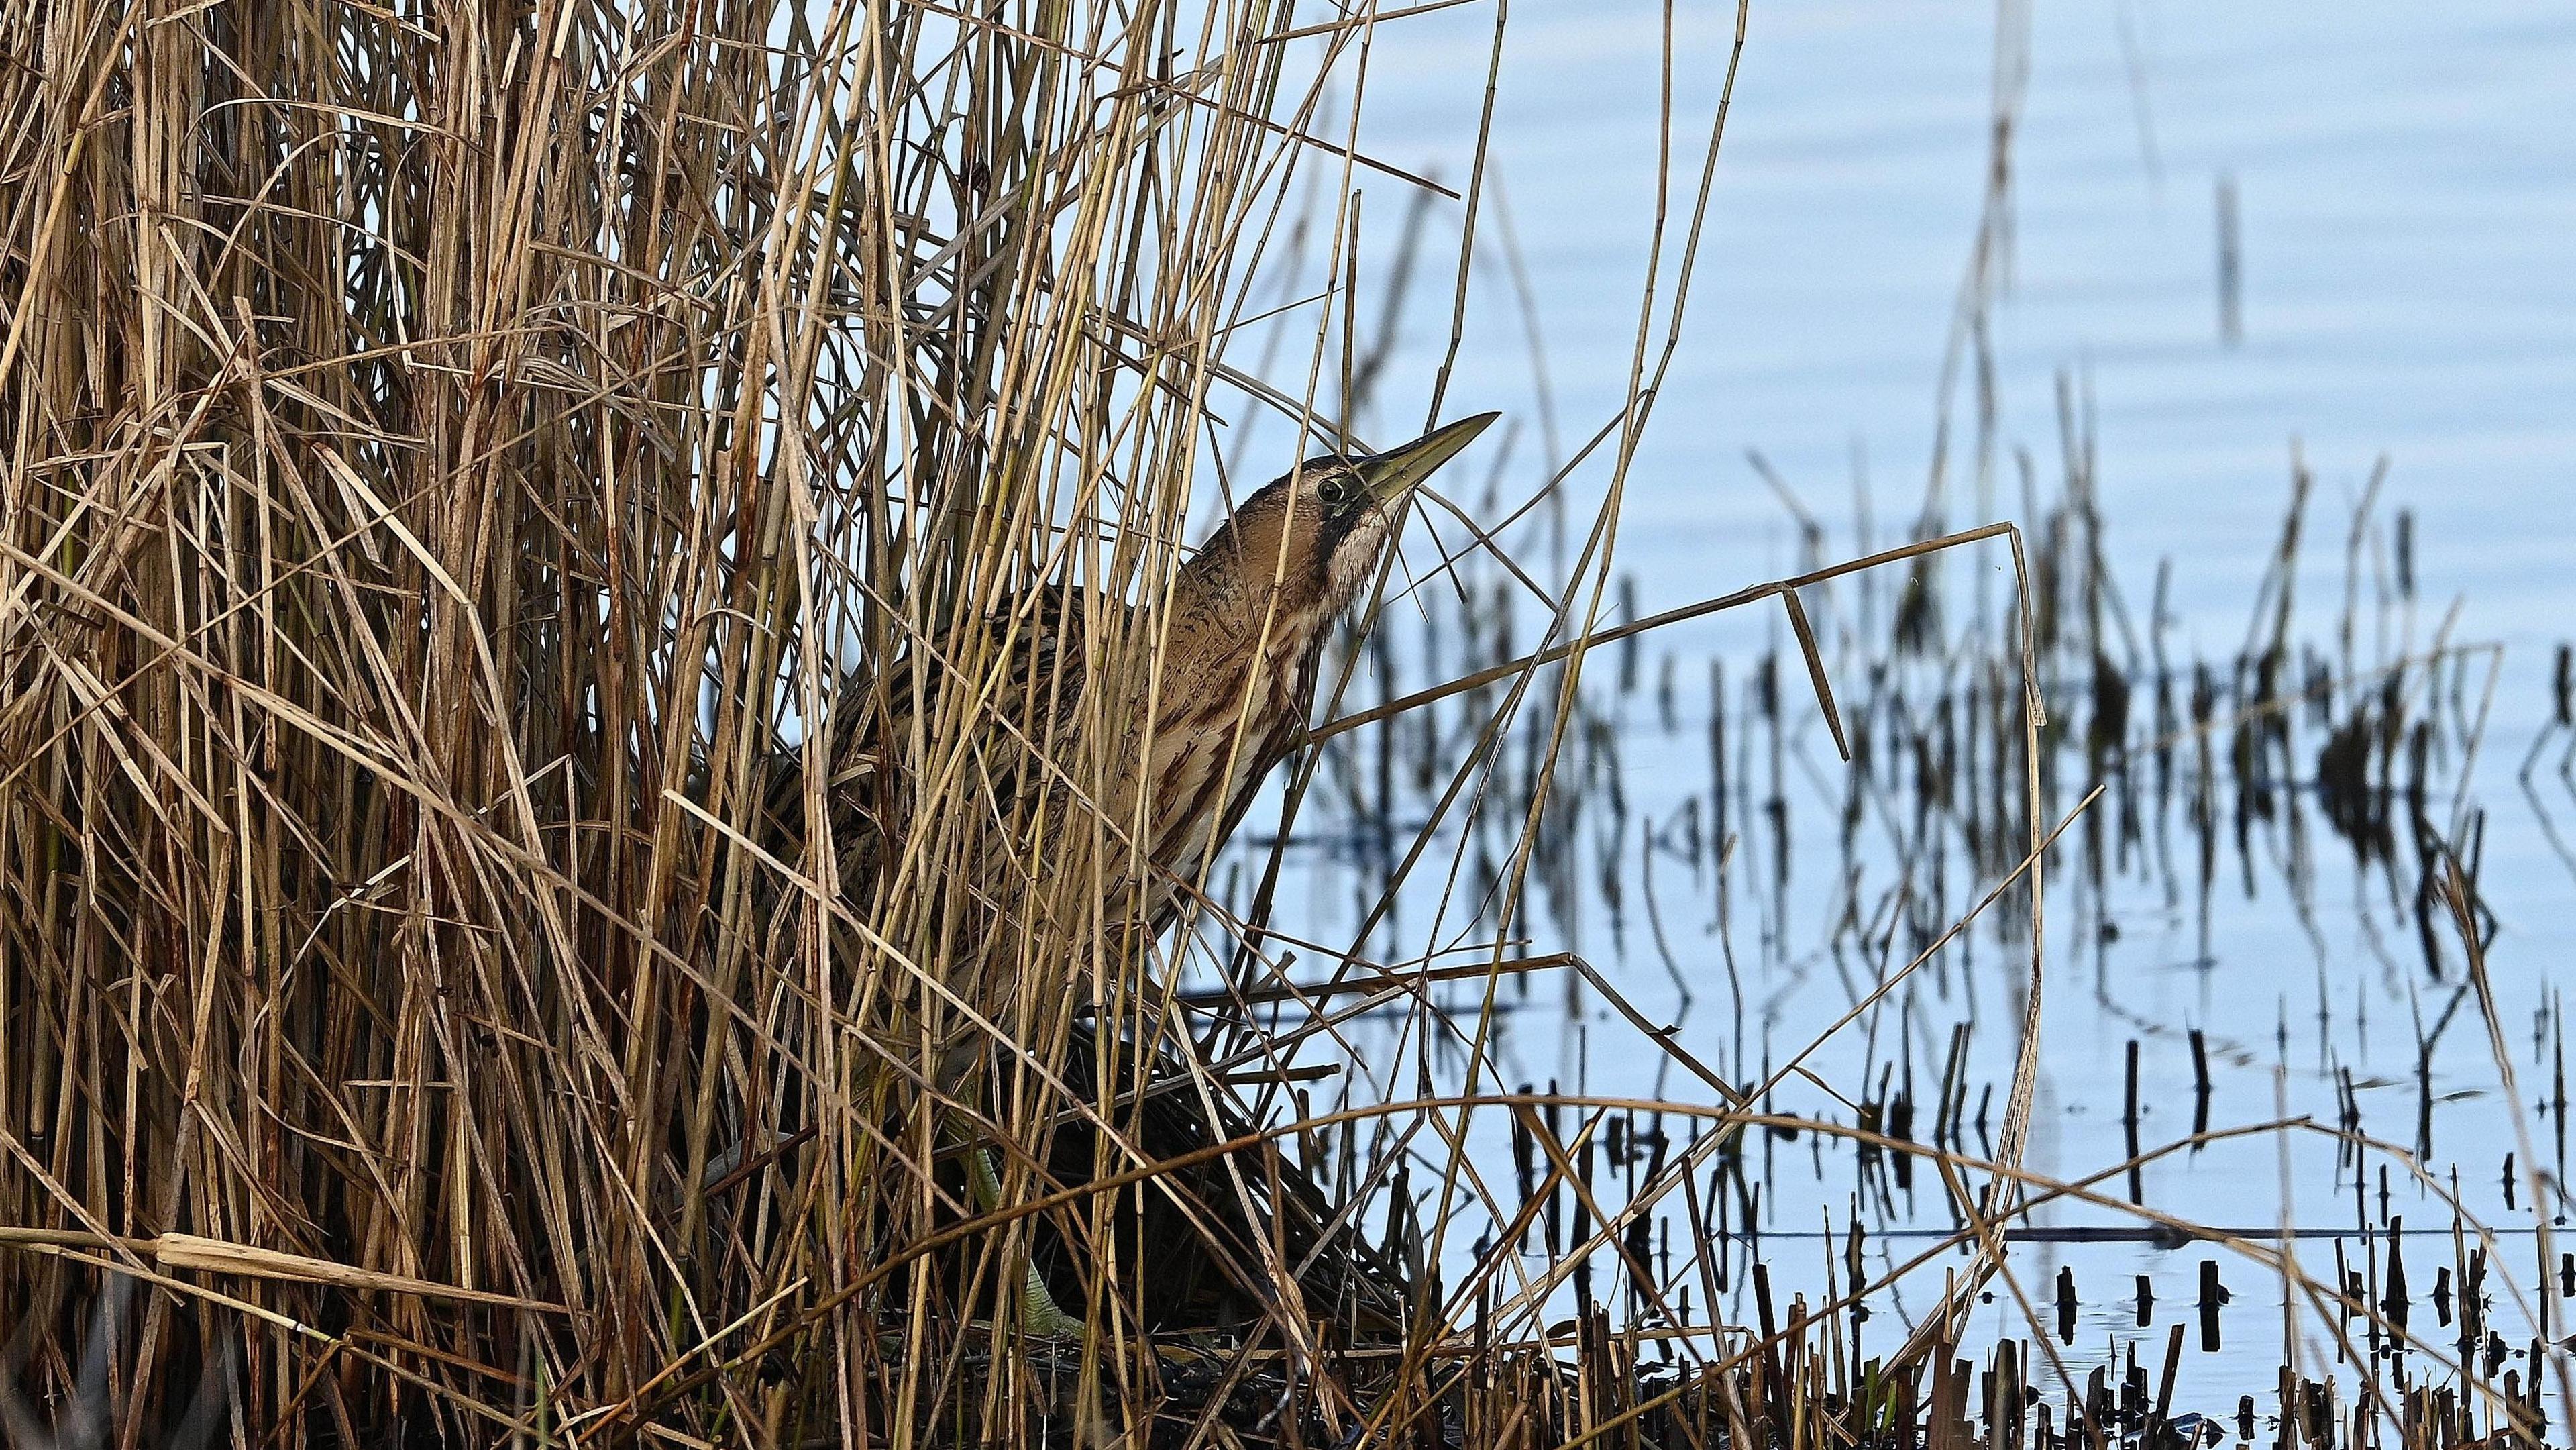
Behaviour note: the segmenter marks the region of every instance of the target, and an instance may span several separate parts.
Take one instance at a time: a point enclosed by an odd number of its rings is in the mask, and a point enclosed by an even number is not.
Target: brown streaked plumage
[[[1164,606],[1165,624],[1131,700],[1090,702],[1085,610],[1078,594],[1051,587],[1019,602],[1026,616],[1000,628],[1013,655],[992,700],[948,707],[988,709],[995,718],[964,763],[994,815],[997,858],[975,873],[987,898],[1007,898],[1014,867],[1057,857],[1071,823],[1097,809],[1109,836],[1110,902],[1135,902],[1132,918],[1158,933],[1304,728],[1323,644],[1373,572],[1402,498],[1486,428],[1496,415],[1484,414],[1451,424],[1403,447],[1364,457],[1318,456],[1248,497],[1179,571]],[[910,732],[913,670],[900,661],[885,680],[902,698],[837,731],[828,749],[828,788],[843,891],[864,896],[908,821],[914,789],[887,770],[887,740]],[[1104,771],[1096,806],[1075,810],[1063,787],[1075,772],[1055,756],[1093,702],[1102,720],[1129,722]],[[782,755],[769,802],[770,821],[790,834],[803,818],[801,759]],[[1050,781],[1059,799],[1040,805]]]
[[[942,833],[968,862],[904,865],[943,892],[969,892],[973,926],[940,952],[949,986],[973,1002],[1024,983],[994,980],[1048,954],[1027,923],[1046,904],[1035,885],[1056,872],[1098,870],[1104,913],[1149,938],[1161,934],[1305,725],[1325,640],[1375,570],[1403,498],[1494,421],[1484,413],[1382,454],[1316,457],[1248,497],[1180,570],[1157,612],[1090,625],[1080,595],[1052,587],[1021,598],[977,637],[1009,652],[1000,669],[950,657],[900,659],[867,687],[883,694],[836,723],[826,746],[826,801],[842,892],[857,903],[916,883],[884,880],[929,792],[898,766],[919,741],[963,742],[912,769],[943,772],[939,809],[984,811],[979,830]],[[1259,1296],[1235,1268],[1272,1239],[1211,1191],[1136,1190],[1119,1198],[1149,1242],[1169,1245],[1140,1287],[1149,1325],[1204,1323],[1258,1313]],[[1137,1126],[1145,1152],[1176,1157],[1215,1141],[1193,1095],[1148,1098]],[[802,758],[780,756],[766,807],[779,855],[794,862],[805,812]],[[1288,1182],[1275,1209],[1305,1263],[1334,1216],[1310,1190]],[[1042,1335],[1077,1334],[1082,1326],[1058,1309],[1041,1266],[1026,1266],[1021,1322]],[[1152,665],[1118,672],[1128,699],[1098,699],[1088,665],[1099,642],[1127,639]],[[1092,1162],[1089,1124],[1073,1123],[1053,1135],[1044,1156],[1056,1178],[1078,1178]],[[967,1187],[987,1212],[999,1205],[992,1156],[981,1149],[966,1156]],[[1115,733],[1101,760],[1066,759],[1084,719]],[[1081,1033],[1066,1071],[1086,1097],[1100,1043]],[[958,1093],[983,1043],[952,1042],[941,1067]],[[1063,1278],[1064,1243],[1041,1231],[1040,1255]],[[1388,1292],[1344,1279],[1334,1297],[1382,1300]],[[921,709],[977,712],[974,721],[918,719]]]

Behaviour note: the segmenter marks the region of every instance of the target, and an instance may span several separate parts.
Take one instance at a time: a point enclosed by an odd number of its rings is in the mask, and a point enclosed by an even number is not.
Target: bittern
[[[1461,420],[1383,453],[1315,456],[1246,498],[1181,568],[1160,607],[1162,631],[1145,669],[1121,671],[1124,699],[1093,699],[1086,641],[1111,635],[1086,629],[1078,596],[1060,589],[1022,598],[1004,632],[1009,656],[997,689],[979,692],[980,706],[998,719],[966,765],[1000,838],[968,887],[1006,930],[984,933],[980,960],[959,970],[1009,969],[1008,901],[1075,848],[1073,822],[1097,822],[1113,841],[1099,856],[1102,908],[1152,939],[1172,921],[1273,770],[1304,733],[1326,640],[1375,570],[1405,497],[1493,423],[1490,412]],[[927,672],[901,662],[883,674],[887,696],[859,722],[837,717],[827,745],[827,791],[842,890],[863,897],[913,817],[915,789],[892,764],[925,694],[911,681]],[[1086,714],[1120,735],[1101,771],[1087,779],[1083,809],[1069,809],[1069,771],[1046,755]],[[780,827],[804,819],[802,762],[782,755],[767,808]],[[1021,1299],[1029,1328],[1048,1335],[1076,1331],[1031,1267]],[[969,1186],[985,1212],[999,1206],[989,1149],[968,1154]]]

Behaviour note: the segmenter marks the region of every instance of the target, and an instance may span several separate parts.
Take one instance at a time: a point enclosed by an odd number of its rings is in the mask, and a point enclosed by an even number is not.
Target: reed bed
[[[1284,8],[576,5],[59,5],[11,10],[8,91],[4,670],[5,1219],[42,1239],[0,1267],[0,1298],[43,1334],[24,1374],[45,1395],[80,1382],[66,1350],[102,1266],[159,1286],[113,1343],[121,1437],[149,1436],[212,1373],[241,1424],[353,1443],[590,1435],[649,1419],[731,1439],[846,1431],[955,1378],[975,1282],[1028,1253],[1020,1230],[989,1233],[954,1281],[895,1273],[903,1252],[961,1216],[933,1127],[942,1053],[979,1034],[1022,1050],[1015,1088],[994,1103],[1012,1196],[1031,1201],[1077,1010],[1128,1023],[1149,992],[1085,875],[1020,863],[1005,954],[959,944],[954,878],[1020,833],[954,764],[991,727],[973,689],[953,689],[898,746],[919,821],[900,864],[844,892],[827,850],[780,858],[768,810],[781,759],[819,802],[823,733],[880,708],[900,658],[987,677],[1032,583],[1149,599],[1178,560],[1226,335],[1287,185],[1319,156],[1348,171],[1317,76],[1359,32],[1329,22],[1299,45]],[[1107,1209],[1059,1203],[1104,1334],[1128,1336]],[[1038,744],[1078,787],[1117,721]],[[1096,673],[1145,669],[1153,641],[1102,631],[1086,644]],[[992,1394],[973,1438],[1030,1438],[1024,1395]],[[1146,1028],[1096,1073],[1102,1102],[1155,1051]],[[1095,1400],[1139,1393],[1106,1346]],[[784,1375],[737,1355],[756,1339],[792,1345]]]
[[[1360,1229],[1275,1161],[1204,1137],[1243,1128],[1167,1008],[1172,983],[1099,884],[1124,824],[1092,812],[1067,860],[1028,860],[1031,821],[996,806],[988,753],[1013,748],[1081,802],[1129,721],[1081,718],[1059,738],[1007,741],[997,674],[1042,585],[1149,605],[1179,562],[1196,495],[1229,490],[1212,395],[1285,416],[1272,453],[1345,445],[1350,294],[1325,298],[1285,389],[1228,368],[1224,350],[1283,215],[1344,257],[1359,224],[1348,85],[1369,24],[1277,6],[567,4],[521,7],[73,4],[13,9],[6,23],[5,541],[0,541],[0,856],[2,1217],[18,1410],[68,1399],[135,1444],[219,1403],[233,1433],[354,1444],[618,1436],[1016,1441],[1128,1420],[1156,1396],[1138,1219],[1169,1198],[1226,1287],[1304,1362],[1324,1321],[1400,1323],[1402,1287],[1372,1274]],[[844,882],[827,807],[832,741],[877,722],[915,823],[893,857]],[[1092,1328],[1071,1393],[1035,1383],[1006,1292],[1034,1254]],[[1001,1153],[1002,1213],[962,1230],[960,1118]],[[1081,643],[1092,679],[1137,678],[1159,648],[1106,610]],[[110,1395],[74,1360],[82,1323],[104,1324]],[[1159,1145],[1147,1082],[1195,1099]],[[102,1308],[100,1275],[153,1286],[128,1316]],[[959,1082],[959,1056],[997,1063],[982,1093]]]
[[[2297,503],[2256,633],[2222,676],[2134,658],[2081,466],[2037,525],[1945,531],[1941,470],[1905,543],[1726,595],[1642,618],[1614,570],[1620,490],[1682,328],[1733,72],[1704,114],[1668,109],[1625,402],[1521,496],[1434,502],[1441,558],[1380,581],[1330,672],[1309,747],[1180,931],[1142,941],[1106,880],[1131,841],[1097,808],[1130,722],[1094,708],[1034,739],[1004,696],[1045,586],[1141,609],[1087,611],[1082,666],[1094,680],[1149,678],[1163,646],[1154,604],[1209,514],[1306,452],[1358,446],[1433,199],[1454,210],[1459,262],[1430,414],[1444,412],[1487,179],[1413,176],[1357,148],[1375,16],[1276,4],[894,3],[58,4],[0,17],[0,1144],[0,1416],[14,1440],[124,1444],[1651,1445],[2165,1447],[2256,1420],[2194,1415],[2146,1375],[2068,1377],[2006,1250],[2039,1204],[2077,1200],[2223,1246],[2371,1346],[2411,1344],[2395,1244],[2358,1280],[2309,1278],[2287,1251],[2121,1199],[2136,1162],[2288,1123],[2212,1129],[2146,1148],[2080,1184],[2024,1172],[2051,860],[2116,871],[2142,820],[2187,812],[2209,891],[2224,782],[2247,812],[2305,708],[2332,731],[2318,774],[2331,825],[2414,896],[2428,960],[2485,980],[2472,822],[2429,797],[2467,646],[2356,659],[2350,599],[2338,662],[2293,647]],[[1711,694],[1708,815],[1657,832],[1728,916],[1786,873],[1784,762],[1818,721],[1850,768],[1845,857],[1875,814],[1924,887],[1848,903],[1877,1004],[1999,918],[2012,959],[2009,1070],[1971,1104],[1967,1066],[1851,1084],[1847,1120],[1774,1108],[1811,1049],[1700,1062],[1579,954],[1534,949],[1545,914],[1619,885],[1614,710],[1653,631],[1747,605],[1776,610],[1790,641]],[[2542,1347],[2505,1376],[2481,1290],[2493,1241],[2458,1222],[2459,1336],[2358,1398],[2287,1370],[2267,1432],[2317,1445],[2543,1443]],[[1756,1213],[1769,1152],[1802,1132],[1953,1203],[1956,1227],[1889,1274],[1864,1273],[1857,1214],[1833,1293],[1774,1303]],[[1508,1085],[1489,1066],[1494,1022],[1548,973],[1617,1008],[1687,1085],[1652,1103]],[[1277,888],[1299,832],[1342,842],[1372,878],[1356,943],[1306,942]],[[1997,53],[1998,161],[1944,386],[1967,374],[2009,249],[2015,11]],[[839,741],[879,739],[911,823],[891,851],[838,838]],[[1340,1028],[1373,1014],[1405,1023],[1424,1091],[1358,1093]],[[1404,880],[1445,870],[1436,952],[1369,954]],[[1945,1281],[1895,1343],[1863,1345],[1860,1306],[1906,1273]],[[1962,549],[2014,565],[2015,590],[1956,599],[1940,560]],[[2031,1337],[1968,1344],[1965,1315],[1989,1291],[2029,1310]],[[1426,678],[1401,694],[1390,640],[1419,597]],[[1082,1331],[1035,1334],[1019,1286],[1034,1272]],[[1389,196],[1405,196],[1390,277],[1361,268]],[[1046,809],[1075,812],[1060,856],[1030,855]],[[1982,516],[1997,455],[1989,399],[1975,436]],[[1562,486],[1583,469],[1607,483],[1587,520]],[[996,1207],[969,1189],[976,1154],[998,1163]],[[1769,831],[1779,870],[1726,865]],[[1054,781],[1015,810],[997,775]]]

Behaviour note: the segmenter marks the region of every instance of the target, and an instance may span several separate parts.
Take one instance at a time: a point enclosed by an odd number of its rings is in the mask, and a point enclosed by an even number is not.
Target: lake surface
[[[2506,1185],[2506,1154],[2558,1171],[2555,1008],[2576,934],[2576,790],[2554,769],[2569,737],[2555,734],[2527,788],[2517,776],[2551,714],[2554,653],[2576,626],[2576,16],[2516,4],[2269,6],[2129,2],[2038,8],[2013,151],[2010,281],[1990,314],[1998,448],[1978,478],[1973,382],[1959,382],[1941,518],[1951,529],[2011,517],[2037,537],[2067,471],[2060,397],[2086,414],[2103,568],[2116,583],[2130,652],[2230,670],[2251,629],[2301,461],[2312,473],[2289,638],[2333,673],[2365,676],[2441,642],[2502,647],[2403,676],[2426,737],[2431,817],[2474,849],[2498,1022],[2520,1081],[2516,1121],[2455,938],[2430,964],[2420,942],[2414,860],[2367,861],[2336,833],[2312,774],[2350,690],[2323,716],[2295,709],[2255,815],[2225,743],[2152,766],[2147,674],[2125,735],[2132,852],[2112,825],[2098,882],[2073,831],[2051,862],[2041,1072],[2026,1164],[2051,1178],[2093,1174],[2128,1157],[2127,1060],[2135,1042],[2144,1147],[2190,1129],[2195,1031],[2211,1061],[2213,1128],[2301,1115],[2410,1147],[2429,1124],[2428,1176],[2501,1231],[2498,1274],[2535,1287],[2530,1184]],[[1902,541],[1926,507],[1944,355],[1984,197],[1997,44],[1992,6],[1879,3],[1754,6],[1682,343],[1626,486],[1615,557],[1641,615],[1797,571],[1806,552],[1791,513],[1746,457],[1758,449],[1842,558]],[[1591,722],[1561,888],[1532,897],[1526,955],[1572,949],[1695,1059],[1742,1083],[1840,1018],[1876,980],[1838,915],[1935,882],[1951,916],[1993,883],[1965,854],[1905,860],[1942,831],[1840,829],[1853,795],[1774,603],[1667,631],[1587,669]],[[1635,343],[1653,197],[1661,10],[1614,4],[1515,8],[1505,44],[1490,163],[1509,210],[1488,209],[1449,414],[1501,406],[1523,427],[1496,491],[1503,511],[1539,485],[1547,435],[1561,457],[1619,412]],[[2134,1188],[2148,1206],[2204,1224],[2349,1230],[2395,1217],[2442,1235],[2407,1251],[2419,1301],[2451,1254],[2452,1211],[2399,1166],[2320,1134],[2269,1134],[2148,1164]],[[2201,1260],[2221,1258],[2235,1348],[2187,1359],[2181,1401],[2208,1410],[2275,1389],[2281,1284],[2207,1246],[2042,1242],[2013,1249],[2013,1273],[2044,1310],[2063,1266],[2081,1287],[2069,1369],[2103,1363],[2114,1334],[2154,1342],[2197,1298]],[[1900,1069],[1931,1097],[1960,1022],[1968,1091],[2008,1085],[2025,940],[2009,901],[1810,1062],[1849,1098]],[[1390,864],[1365,838],[1388,821],[1400,851],[1444,785],[1362,730],[1319,771],[1273,922],[1294,936],[1347,942]],[[1764,1253],[1781,1293],[1821,1294],[1856,1208],[1877,1270],[1954,1223],[1936,1175],[1898,1195],[1810,1135],[1757,1141]],[[1494,18],[1481,4],[1387,24],[1371,55],[1363,150],[1456,183],[1468,174]],[[1612,1096],[1715,1100],[1602,997],[1554,973],[1505,995],[1486,1077]],[[1968,677],[1888,657],[1900,570],[1807,593],[1849,710],[1865,714],[1873,666],[1921,710]],[[1440,203],[1367,430],[1407,437],[1444,351],[1460,208]],[[1734,22],[1732,8],[1688,6],[1674,26],[1676,248]],[[1441,581],[1398,612],[1391,655],[1353,684],[1351,706],[1433,683],[1472,661],[1460,604]],[[1334,1054],[1354,1101],[1459,1085],[1462,1056],[1425,1050],[1414,1025],[1357,1022]],[[1475,839],[1452,825],[1369,946],[1384,961],[1474,937],[1442,888]],[[1560,546],[1545,508],[1503,537],[1551,589],[1609,484],[1598,457],[1570,480]],[[1711,664],[1723,666],[1736,764],[1732,920],[1718,931]],[[1945,573],[1954,633],[1982,595],[1999,610],[2009,556],[1990,543]],[[1766,817],[1770,744],[1745,693],[1764,653],[1779,650],[1780,816]],[[1385,276],[1407,202],[1401,185],[1365,175],[1364,249]],[[2220,188],[2236,196],[2241,338],[2221,337]],[[2301,1265],[2330,1279],[2379,1249],[2299,1239]],[[1857,1105],[1793,1082],[1773,1106],[1850,1124]],[[2521,1344],[2532,1311],[2566,1334],[2566,1300],[2527,1312],[2497,1291],[2496,1330]],[[1940,1290],[1938,1262],[1882,1301],[1900,1324]],[[1546,367],[1539,385],[1507,248],[1523,257]],[[2117,1211],[2055,1205],[2035,1225],[2134,1225]],[[1475,1126],[1480,1164],[1512,1162],[1507,1121]],[[2355,510],[2380,459],[2387,469],[2347,573]],[[2189,797],[2202,771],[2224,818],[2194,828]],[[1546,613],[1523,595],[1511,631],[1529,649]],[[1979,1332],[2026,1332],[2000,1292]],[[2134,1278],[2147,1277],[2165,1316],[2140,1329]],[[2349,651],[2338,629],[2348,586],[2360,603]],[[1479,585],[1484,628],[1512,585]],[[2063,814],[2084,784],[2076,769],[2049,800]],[[2310,1319],[2307,1366],[2335,1358]],[[2192,854],[2214,834],[2210,889]],[[1475,983],[1447,998],[1475,1023]],[[2418,1034],[2441,1027],[2419,1078]],[[1437,558],[1417,528],[1406,561]]]

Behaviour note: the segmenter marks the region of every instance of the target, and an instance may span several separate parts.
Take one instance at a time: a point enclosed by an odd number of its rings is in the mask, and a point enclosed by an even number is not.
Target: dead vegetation
[[[1446,587],[1457,626],[1439,678],[1408,694],[1346,650],[1267,839],[1286,841],[1328,750],[1377,751],[1353,828],[1390,885],[1449,852],[1453,944],[1409,961],[1299,942],[1272,845],[1166,940],[1139,943],[1096,874],[1037,859],[979,771],[1011,717],[993,698],[1037,584],[1150,602],[1207,510],[1312,444],[1345,445],[1384,354],[1358,270],[1365,195],[1444,195],[1458,213],[1460,312],[1486,178],[1416,178],[1352,148],[1370,20],[1270,5],[619,3],[154,5],[62,0],[0,17],[0,1305],[12,1435],[271,1444],[1151,1444],[2166,1445],[2201,1433],[2164,1391],[2052,1380],[2045,1334],[1958,1359],[1964,1306],[1992,1286],[2038,1309],[2001,1250],[2033,1203],[2117,1195],[2021,1173],[2045,942],[2016,937],[2014,1074],[1972,1108],[1955,1061],[1917,1135],[1915,1085],[1860,1084],[1850,1124],[1769,1112],[1798,1062],[1700,1064],[1578,957],[1527,950],[1537,896],[1580,890],[1561,820],[1600,741],[1583,704],[1587,658],[1679,620],[1749,603],[1781,609],[1797,650],[1767,659],[1732,749],[1781,724],[1813,708],[1855,770],[1854,816],[1911,789],[1919,847],[1972,861],[1979,900],[1908,896],[1873,935],[1879,1001],[1989,911],[2030,920],[2059,831],[2101,860],[2093,804],[2154,779],[2206,787],[2288,745],[2265,723],[2317,697],[2292,678],[2288,596],[2227,689],[2110,655],[2098,517],[2076,475],[2018,596],[1940,611],[1945,550],[2024,555],[2007,527],[1947,533],[1928,506],[1910,544],[1642,620],[1615,597],[1616,489],[1540,571],[1494,540],[1582,468],[1622,481],[1680,331],[1725,113],[1670,114],[1626,404],[1521,498],[1434,514],[1446,560],[1380,586],[1366,613]],[[1943,1186],[1960,1219],[1905,1270],[1953,1273],[1909,1335],[1863,1351],[1860,1259],[1832,1302],[1773,1304],[1755,1246],[1746,1144],[1805,1129]],[[2475,961],[2486,937],[2459,835],[2390,764],[2422,719],[2399,669],[2355,690],[2349,609],[2327,800],[2333,827],[2387,864],[2406,838],[2421,919]],[[1484,1069],[1492,1025],[1519,983],[1573,971],[1673,1056],[1674,1102],[1513,1090]],[[825,731],[886,721],[915,828],[856,880],[805,839],[828,828]],[[1454,1085],[1409,1100],[1317,1102],[1310,1048],[1368,1012],[1407,1014],[1469,1064]],[[2542,1437],[2537,1358],[2523,1380],[2408,1385],[2388,1404],[2408,1446]],[[1086,717],[1020,748],[1087,800],[1126,721]],[[1824,610],[1836,582],[1880,565],[1911,580],[1888,620]],[[1085,1331],[1032,1337],[1011,1289],[1031,1264]],[[1731,852],[1728,704],[1718,689],[1708,857]],[[1098,628],[1087,670],[1150,672],[1153,630]],[[1999,195],[1970,271],[1965,350],[2010,232]],[[2329,1445],[2360,1410],[2326,1396],[2276,1423]],[[1509,587],[1549,606],[1532,639],[1479,605]],[[1476,1159],[1470,1121],[1509,1123],[1517,1165]],[[1729,1281],[1760,1286],[1756,1323],[1711,1324]],[[965,1160],[995,1149],[999,1207],[977,1204]],[[1392,809],[1397,750],[1419,754],[1420,800]],[[1281,297],[1272,278],[1320,266],[1333,288]],[[1890,655],[1947,682],[1907,703]],[[2296,1266],[2257,1243],[2228,1243],[2288,1284]],[[1086,860],[1120,849],[1096,811]]]

